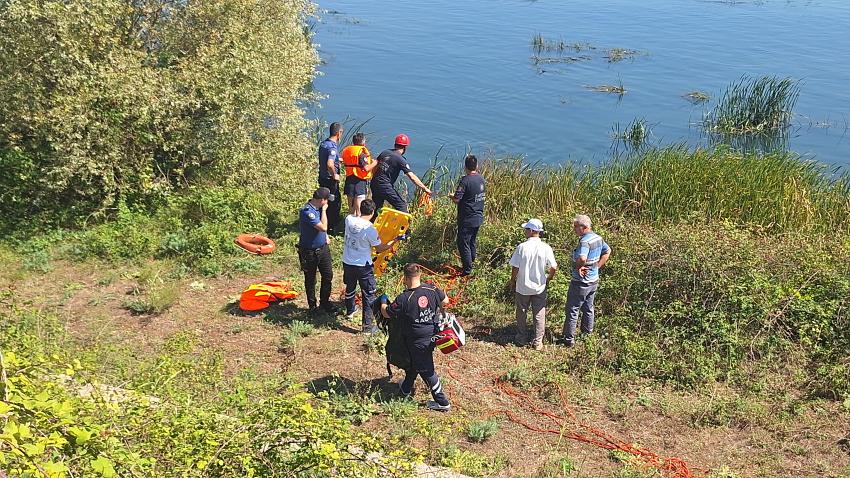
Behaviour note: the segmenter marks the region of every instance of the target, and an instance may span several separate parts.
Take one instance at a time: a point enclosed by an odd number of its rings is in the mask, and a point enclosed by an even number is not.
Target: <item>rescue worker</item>
[[[333,270],[332,259],[329,246],[331,240],[327,233],[328,227],[328,218],[327,214],[330,192],[326,187],[319,187],[314,193],[312,198],[301,209],[299,215],[299,229],[300,233],[298,246],[299,262],[305,278],[305,293],[310,311],[320,308],[329,313],[336,314],[338,310],[330,301],[330,296],[333,277]],[[318,305],[315,294],[316,278],[317,270],[321,275],[321,285]]]
[[[457,206],[457,245],[462,264],[462,276],[471,274],[476,255],[478,231],[484,220],[485,184],[484,178],[478,172],[478,161],[475,155],[466,155],[464,162],[465,174],[460,180],[456,190],[450,197]]]
[[[332,235],[336,232],[336,228],[340,220],[341,201],[339,187],[341,169],[339,157],[339,149],[338,144],[343,133],[342,125],[338,122],[333,122],[329,128],[329,137],[320,143],[318,151],[318,186],[327,188],[330,192],[330,196],[328,199],[328,223],[327,232]]]
[[[393,246],[396,238],[384,245],[378,235],[378,231],[370,221],[375,211],[375,203],[369,199],[364,199],[361,204],[361,217],[351,214],[346,217],[343,256],[342,260],[344,272],[346,315],[352,319],[355,313],[355,299],[357,286],[360,286],[362,302],[362,332],[367,333],[373,333],[377,331],[377,327],[373,321],[372,308],[376,298],[375,294],[377,287],[372,260],[372,247],[380,254]]]
[[[406,288],[390,305],[387,295],[381,295],[381,311],[384,317],[401,322],[401,333],[410,356],[411,367],[405,371],[405,378],[400,384],[400,392],[406,397],[413,397],[416,377],[420,375],[429,388],[433,399],[427,402],[427,408],[438,411],[450,411],[450,405],[436,373],[433,358],[434,343],[431,338],[439,332],[440,315],[439,310],[449,302],[445,293],[433,285],[421,283],[421,270],[419,264],[411,263],[404,267],[404,284]]]
[[[376,159],[378,164],[374,171],[371,183],[372,195],[378,209],[382,208],[385,202],[389,202],[392,207],[401,212],[408,212],[407,201],[395,190],[395,183],[400,173],[404,172],[417,187],[427,194],[431,195],[431,190],[423,184],[416,174],[412,172],[404,155],[409,144],[409,137],[405,134],[398,134],[395,138],[394,149],[382,151]]]
[[[361,217],[360,206],[361,202],[367,197],[369,181],[372,177],[372,170],[379,164],[372,159],[370,152],[366,147],[365,135],[360,132],[353,135],[352,144],[343,149],[342,158],[346,175],[344,186],[344,193],[348,199],[349,213]]]

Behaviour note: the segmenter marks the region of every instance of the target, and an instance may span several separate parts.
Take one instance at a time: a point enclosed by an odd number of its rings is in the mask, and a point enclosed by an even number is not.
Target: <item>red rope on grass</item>
[[[601,449],[622,451],[636,457],[644,467],[653,467],[667,473],[670,478],[696,478],[695,474],[684,460],[674,457],[663,458],[658,454],[644,448],[637,447],[630,443],[592,426],[580,420],[567,402],[562,388],[558,387],[562,406],[568,415],[568,418],[533,406],[531,397],[527,394],[516,389],[508,383],[500,379],[496,379],[496,388],[513,399],[514,404],[527,411],[545,418],[554,424],[556,428],[535,425],[518,417],[513,411],[505,409],[493,413],[504,415],[511,421],[531,431],[550,434],[593,445]],[[581,431],[566,431],[569,424]]]

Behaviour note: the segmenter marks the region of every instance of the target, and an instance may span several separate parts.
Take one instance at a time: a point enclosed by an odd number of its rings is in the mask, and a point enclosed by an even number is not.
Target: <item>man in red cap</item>
[[[427,194],[431,194],[431,190],[426,186],[411,169],[403,156],[409,144],[409,137],[405,134],[400,134],[395,137],[394,149],[382,151],[377,158],[377,165],[374,170],[371,184],[373,200],[376,204],[376,210],[381,208],[385,202],[389,202],[392,207],[403,212],[408,212],[407,201],[395,190],[395,183],[400,173],[404,172],[417,187]]]

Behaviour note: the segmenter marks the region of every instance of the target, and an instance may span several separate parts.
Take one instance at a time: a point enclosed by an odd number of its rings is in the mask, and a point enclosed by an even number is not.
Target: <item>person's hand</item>
[[[424,186],[423,191],[424,192],[430,196],[431,194],[432,196],[432,190],[429,188]]]
[[[586,266],[581,266],[583,267],[579,267],[578,272],[581,277],[586,277],[590,269],[590,268]]]
[[[340,174],[335,174],[334,176],[334,180],[337,182],[341,181],[340,180]]]
[[[321,210],[324,212],[327,210],[328,206],[328,202],[325,202],[322,206]]]
[[[329,233],[328,235],[327,233],[326,238],[326,242],[329,246],[331,244],[332,238]]]

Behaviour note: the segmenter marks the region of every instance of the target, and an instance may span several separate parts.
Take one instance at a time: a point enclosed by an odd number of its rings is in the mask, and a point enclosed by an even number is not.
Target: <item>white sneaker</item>
[[[350,320],[353,320],[361,310],[359,307],[355,307],[355,309],[350,313],[346,314],[346,316],[345,317]]]
[[[451,407],[450,404],[445,405],[441,405],[435,401],[431,400],[428,400],[426,404],[427,408],[431,410],[443,412],[445,412],[449,411]]]

